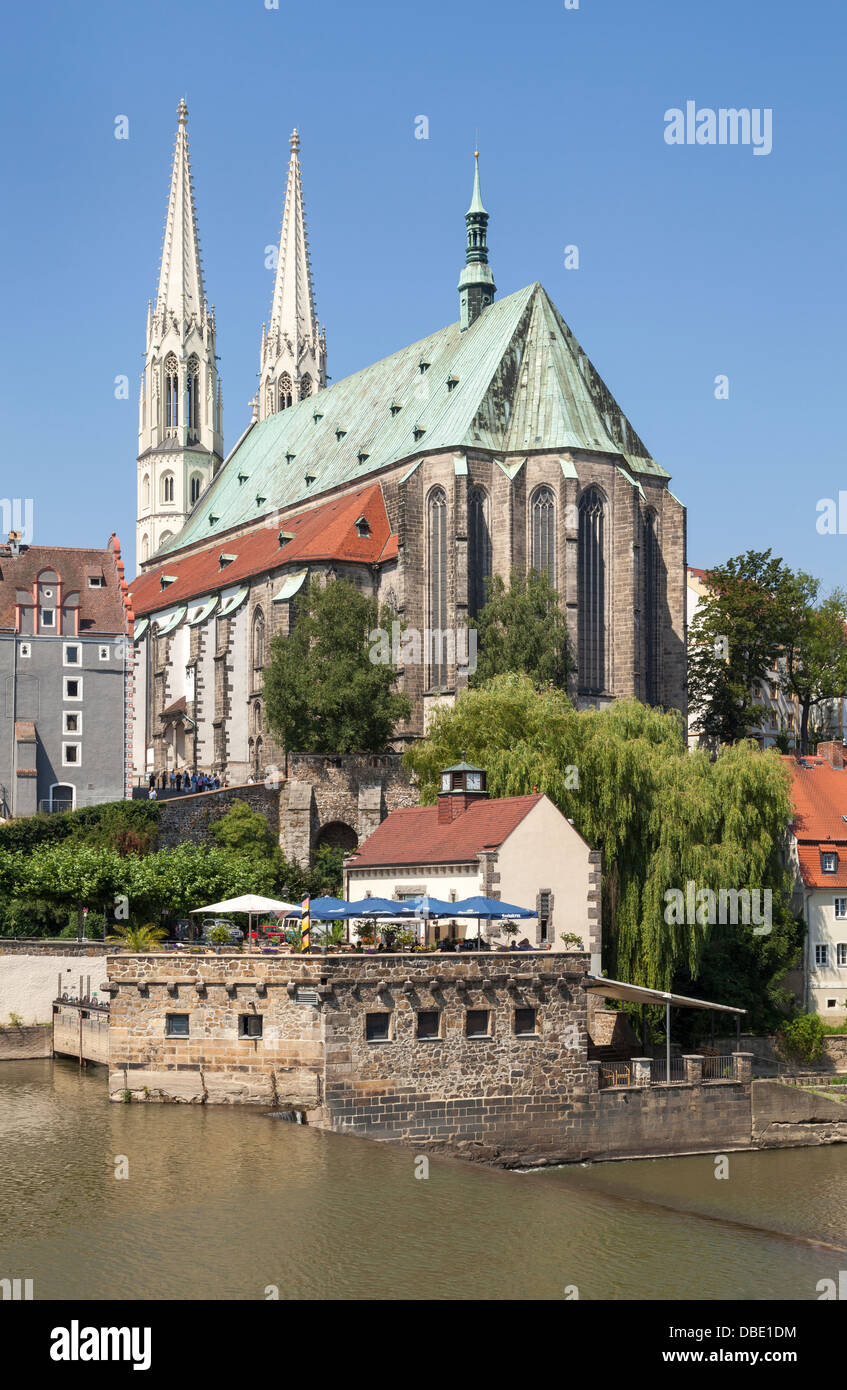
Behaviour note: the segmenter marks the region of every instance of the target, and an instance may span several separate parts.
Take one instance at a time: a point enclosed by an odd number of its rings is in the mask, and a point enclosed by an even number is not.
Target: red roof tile
[[[136,617],[223,589],[257,575],[295,564],[333,560],[371,564],[390,558],[390,527],[380,485],[373,484],[314,509],[233,538],[220,536],[200,551],[165,557],[160,564],[137,577],[131,585],[132,606]],[[219,558],[222,553],[237,556],[222,569]],[[292,538],[280,547],[279,532],[292,532]],[[369,534],[361,535],[356,524],[363,517]],[[161,574],[177,577],[162,590]]]
[[[73,593],[79,593],[80,634],[115,634],[127,632],[132,618],[119,541],[113,534],[108,547],[102,549],[38,546],[23,546],[17,555],[9,554],[7,546],[0,546],[0,629],[14,631],[16,623],[16,590],[25,590],[32,593],[38,574],[50,568],[61,578],[63,598]],[[89,575],[102,575],[106,583],[102,587],[90,588],[88,582]]]
[[[449,823],[439,823],[437,805],[394,810],[368,838],[349,862],[351,868],[391,865],[467,862],[484,849],[498,848],[541,799],[544,794],[492,799],[481,799]]]
[[[802,760],[787,755],[783,761],[788,765],[792,778],[792,792],[795,814],[792,830],[796,839],[800,869],[804,884],[810,888],[847,887],[847,769],[836,769],[824,758],[809,755]],[[835,851],[839,856],[837,873],[822,873],[820,853],[827,850]]]

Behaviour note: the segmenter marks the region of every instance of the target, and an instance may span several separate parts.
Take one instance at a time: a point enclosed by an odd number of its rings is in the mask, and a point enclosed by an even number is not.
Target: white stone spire
[[[156,303],[156,314],[171,313],[182,319],[193,314],[200,320],[205,314],[206,306],[196,222],[196,213],[190,163],[187,127],[188,110],[185,100],[181,99],[178,108],[178,125]]]
[[[177,534],[221,464],[223,452],[221,387],[216,365],[214,308],[206,304],[189,156],[185,99],[178,106],[178,126],[155,307],[148,304],[145,367],[142,375],[139,414],[137,561],[140,565]]]
[[[326,386],[326,351],[325,334],[319,327],[316,315],[307,237],[299,157],[299,135],[295,128],[290,139],[291,150],[269,328],[263,325],[260,358],[259,418],[263,419]]]

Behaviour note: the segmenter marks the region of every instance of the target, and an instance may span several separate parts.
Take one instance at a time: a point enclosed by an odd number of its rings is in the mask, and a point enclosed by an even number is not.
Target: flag
[[[310,896],[306,895],[302,901],[301,936],[301,949],[304,951],[308,949],[310,945],[310,917],[309,913],[310,901]]]

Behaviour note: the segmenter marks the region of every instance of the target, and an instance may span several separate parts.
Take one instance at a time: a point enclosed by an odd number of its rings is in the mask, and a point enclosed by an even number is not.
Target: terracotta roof
[[[63,596],[78,592],[80,601],[80,635],[124,633],[131,629],[132,613],[118,538],[113,534],[107,547],[99,549],[41,546],[23,546],[17,555],[11,555],[7,546],[0,546],[0,629],[14,631],[16,618],[16,590],[32,591],[39,573],[49,568],[59,575],[63,588]],[[101,573],[106,583],[101,587],[89,588],[88,576]]]
[[[465,862],[474,859],[481,850],[498,848],[541,799],[543,793],[523,796],[479,800],[451,822],[438,823],[438,806],[399,809],[391,812],[348,862],[351,868],[392,865]]]
[[[291,516],[237,537],[218,537],[204,548],[184,556],[175,555],[137,577],[131,585],[132,604],[136,617],[220,590],[258,574],[279,570],[285,566],[332,560],[373,564],[392,557],[390,526],[380,485],[372,485],[300,514]],[[220,557],[223,552],[237,557],[221,568]],[[361,535],[356,523],[363,517],[369,534]],[[291,533],[293,537],[280,547],[279,532]],[[161,575],[176,577],[162,590]]]
[[[847,769],[836,769],[823,757],[811,756],[799,759],[787,755],[783,760],[788,765],[792,778],[792,792],[795,814],[792,830],[796,840],[801,873],[805,886],[811,888],[847,887]],[[820,854],[827,851],[834,851],[839,855],[836,874],[822,872]]]

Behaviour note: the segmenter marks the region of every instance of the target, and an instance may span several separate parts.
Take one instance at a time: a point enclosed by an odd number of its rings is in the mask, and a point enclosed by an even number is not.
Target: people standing
[[[180,794],[182,787],[182,771],[177,771],[175,778],[176,791]]]

